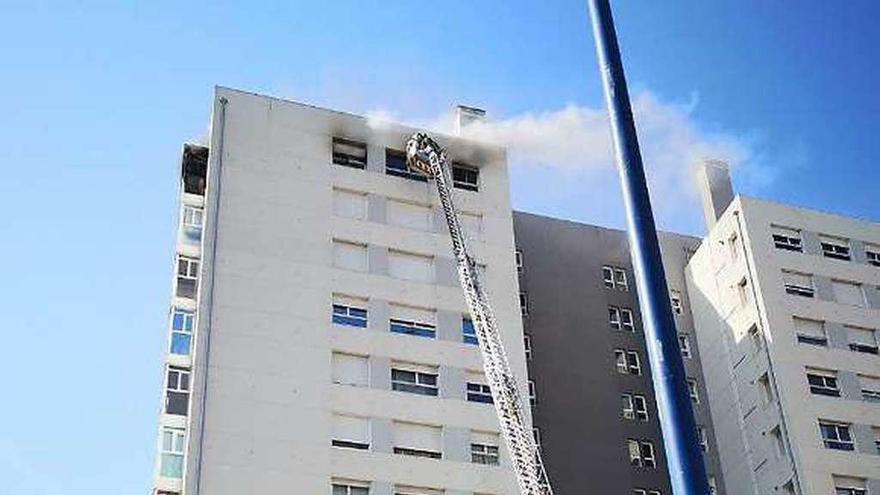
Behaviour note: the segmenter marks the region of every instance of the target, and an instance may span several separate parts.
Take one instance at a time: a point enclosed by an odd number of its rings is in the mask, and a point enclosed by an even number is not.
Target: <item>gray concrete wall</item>
[[[538,401],[533,411],[535,424],[540,430],[545,462],[555,492],[559,495],[582,495],[588,488],[591,493],[629,494],[635,488],[658,489],[665,494],[671,493],[658,423],[627,241],[624,232],[514,211],[514,228],[517,248],[522,251],[524,268],[520,278],[520,288],[527,293],[530,310],[523,327],[532,341],[532,359],[528,362],[530,377],[536,384]],[[695,248],[698,240],[683,236],[664,236],[665,262],[677,264],[666,268],[676,276],[670,285],[684,293],[683,269],[686,258],[685,245]],[[630,467],[626,444],[628,438],[650,440],[654,445],[658,465],[656,469]],[[648,422],[621,419],[621,393],[641,394],[647,397],[650,417]],[[641,376],[620,375],[616,372],[613,351],[616,347],[639,351],[643,372]],[[611,330],[608,321],[608,305],[631,309],[635,315],[636,333]],[[627,269],[630,290],[625,292],[604,287],[601,272],[602,265],[613,265]],[[696,343],[691,334],[693,357],[686,366],[701,382]],[[686,301],[684,314],[679,317],[680,332],[692,327]],[[712,430],[707,411],[700,424]],[[714,451],[714,437],[710,434],[710,453]],[[724,493],[719,476],[719,493]]]

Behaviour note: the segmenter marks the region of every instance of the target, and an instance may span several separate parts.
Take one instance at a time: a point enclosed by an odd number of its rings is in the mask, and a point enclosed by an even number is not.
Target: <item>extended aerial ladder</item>
[[[491,390],[494,404],[522,495],[553,495],[532,431],[527,426],[524,405],[514,376],[511,371],[502,343],[494,315],[473,260],[469,254],[452,198],[452,180],[445,150],[425,133],[416,133],[408,141],[406,147],[407,165],[424,173],[435,181],[452,242],[453,253],[457,264],[459,279],[472,319],[482,355],[485,374]]]

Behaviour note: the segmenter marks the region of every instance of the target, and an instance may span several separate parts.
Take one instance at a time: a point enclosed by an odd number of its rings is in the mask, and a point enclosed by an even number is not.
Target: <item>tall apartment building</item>
[[[169,312],[169,333],[164,400],[160,417],[155,482],[156,494],[218,495],[247,493],[363,495],[514,494],[516,487],[485,380],[473,330],[458,283],[449,239],[432,182],[406,169],[402,146],[413,129],[392,125],[372,129],[364,118],[222,88],[216,90],[209,147],[184,147],[181,198],[181,233],[177,248],[174,293]],[[483,272],[512,367],[527,395],[527,379],[516,275],[505,150],[440,135],[454,162],[455,195],[473,254]]]
[[[628,495],[671,494],[646,349],[627,237],[623,231],[516,212],[514,223],[532,397],[534,419],[547,469],[557,495],[580,495],[588,492]],[[703,441],[707,470],[718,495],[725,493],[717,458],[718,449],[714,438],[685,285],[685,264],[701,240],[688,236],[661,233],[660,242],[666,272],[698,427]]]
[[[878,355],[878,329],[880,325],[880,225],[844,217],[739,196],[735,198],[725,169],[711,166],[703,177],[709,233],[687,266],[687,283],[724,478],[729,494],[866,495],[880,493],[880,359]]]

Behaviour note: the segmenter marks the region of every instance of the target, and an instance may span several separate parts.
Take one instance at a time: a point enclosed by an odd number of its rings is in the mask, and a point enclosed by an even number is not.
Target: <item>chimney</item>
[[[699,193],[702,202],[707,231],[711,231],[717,221],[734,199],[734,195],[728,166],[726,162],[714,159],[707,159],[698,164],[696,172]]]
[[[456,113],[455,132],[457,136],[461,136],[461,130],[468,125],[474,122],[483,121],[485,117],[486,111],[479,108],[462,105],[458,105],[456,108]]]

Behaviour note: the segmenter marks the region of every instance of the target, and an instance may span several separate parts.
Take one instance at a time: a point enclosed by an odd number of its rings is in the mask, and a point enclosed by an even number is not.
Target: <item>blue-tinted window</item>
[[[192,312],[178,309],[174,309],[172,317],[172,330],[170,350],[171,353],[181,355],[189,355],[191,351],[192,335],[194,319],[194,315]]]
[[[476,345],[478,344],[478,340],[473,322],[472,320],[467,318],[462,318],[462,336],[463,342],[469,344]]]
[[[434,325],[412,321],[396,319],[391,319],[389,328],[391,332],[430,338],[434,338],[436,335],[436,329]]]
[[[334,304],[333,307],[332,320],[335,324],[365,328],[367,325],[367,310],[365,309],[336,304]]]

